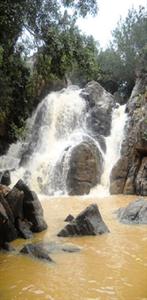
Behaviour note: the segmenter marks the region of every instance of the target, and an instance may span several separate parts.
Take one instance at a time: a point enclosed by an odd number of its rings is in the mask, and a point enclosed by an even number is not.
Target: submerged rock
[[[21,249],[20,253],[25,254],[27,254],[31,256],[42,260],[46,260],[50,262],[54,262],[53,261],[49,255],[49,251],[40,245],[36,244],[28,244],[26,245]]]
[[[78,252],[82,249],[81,248],[72,244],[62,244],[64,245],[54,242],[39,242],[41,243],[32,244],[28,244],[23,247],[20,252],[20,253],[25,254],[27,254],[33,257],[40,259],[44,259],[50,262],[53,262],[52,258],[50,256],[51,253],[65,252],[72,253]]]
[[[147,224],[147,200],[142,199],[138,199],[138,200],[132,202],[127,205],[127,207],[123,208],[121,208],[116,211],[117,215],[118,218],[121,223],[130,224]]]
[[[110,231],[109,230],[108,227],[107,227],[102,218],[97,205],[95,204],[93,204],[89,206],[83,211],[72,221],[63,228],[58,234],[58,236],[65,237],[72,236],[76,236],[93,235],[97,235],[105,233]]]
[[[34,245],[36,245],[47,250],[50,253],[57,253],[63,251],[61,252],[66,252],[70,253],[79,252],[81,249],[82,248],[76,245],[70,244],[72,243],[68,244],[70,243],[66,244],[63,244],[55,242],[41,242],[36,244]]]

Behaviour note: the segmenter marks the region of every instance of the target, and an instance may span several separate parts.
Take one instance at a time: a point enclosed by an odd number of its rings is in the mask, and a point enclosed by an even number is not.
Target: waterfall
[[[82,137],[85,133],[85,124],[86,102],[80,95],[81,90],[75,86],[70,86],[70,87],[59,92],[53,92],[46,97],[39,105],[32,117],[28,122],[28,135],[24,143],[18,142],[17,144],[13,144],[6,155],[1,157],[0,162],[0,169],[16,169],[16,171],[12,172],[12,180],[14,184],[19,178],[23,178],[30,186],[38,192],[39,192],[43,186],[45,191],[46,188],[46,193],[51,194],[56,190],[56,183],[55,172],[55,168],[63,154],[65,149],[72,145],[74,145],[82,140]]]
[[[53,92],[46,97],[38,106],[32,117],[27,122],[28,133],[25,142],[20,141],[15,144],[11,145],[7,154],[0,157],[0,170],[8,169],[12,170],[11,174],[13,185],[21,178],[33,189],[39,193],[42,192],[48,194],[65,193],[66,189],[65,184],[65,179],[67,171],[70,151],[63,163],[64,154],[69,147],[73,147],[81,142],[85,137],[89,139],[89,131],[86,126],[87,103],[80,95],[81,91],[77,86],[71,86],[59,92]],[[119,156],[121,143],[123,136],[123,130],[126,119],[126,116],[124,112],[125,108],[123,105],[113,110],[111,135],[106,138],[107,151],[105,156],[98,142],[94,138],[90,137],[104,157],[105,161],[104,172],[101,179],[101,187],[108,188],[109,184],[109,175],[112,168]],[[60,174],[61,164],[64,169],[62,175]]]
[[[105,138],[106,142],[106,152],[104,158],[104,170],[101,179],[101,184],[95,188],[94,188],[92,192],[94,194],[98,191],[101,195],[105,195],[109,194],[110,179],[110,175],[112,168],[118,160],[120,158],[120,154],[121,146],[123,140],[124,134],[124,130],[125,124],[127,120],[127,115],[125,112],[126,105],[122,105],[122,106],[118,104],[117,108],[114,109],[112,115],[112,119],[111,132],[109,136]]]

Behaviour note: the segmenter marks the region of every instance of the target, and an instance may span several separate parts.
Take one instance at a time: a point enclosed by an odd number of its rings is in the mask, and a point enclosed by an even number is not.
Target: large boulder
[[[147,200],[142,199],[138,199],[138,200],[132,202],[127,205],[128,206],[124,208],[120,208],[116,213],[117,213],[117,216],[120,222],[127,224],[147,224]]]
[[[11,209],[9,208],[8,212],[7,209],[7,205],[5,205],[5,202],[2,196],[0,196],[0,247],[3,247],[3,244],[5,244],[5,242],[9,242],[17,238],[18,234],[17,235],[17,231],[13,222],[13,219]],[[9,213],[12,216],[10,217],[9,218]]]
[[[109,232],[109,230],[102,218],[97,205],[95,204],[93,204],[89,206],[83,211],[72,221],[63,228],[58,234],[59,237],[80,236],[91,235],[98,235]]]
[[[140,195],[145,196],[147,195],[147,149],[147,77],[143,76],[137,79],[136,84],[133,90],[130,98],[127,104],[126,110],[128,114],[128,120],[126,124],[125,131],[125,136],[122,144],[121,151],[121,157],[112,170],[111,175],[110,192],[113,194],[123,193],[124,194],[136,194]]]
[[[10,242],[18,237],[26,238],[24,239],[32,238],[32,232],[38,232],[42,231],[48,227],[44,219],[43,214],[43,210],[36,194],[32,191],[29,188],[21,179],[11,190],[2,185],[0,187],[0,248],[5,248],[6,242]]]
[[[112,108],[114,107],[114,100],[113,96],[104,89],[98,82],[92,81],[90,81],[82,91],[81,96],[84,97],[87,102],[87,108],[88,112],[87,117],[87,128],[93,132],[93,133],[98,134],[105,136],[106,136],[110,135],[111,123]]]
[[[41,205],[37,195],[34,191],[31,191],[27,185],[21,180],[19,180],[15,186],[19,191],[23,191],[24,195],[24,204],[23,202],[24,218],[25,218],[30,222],[32,223],[31,230],[34,232],[40,232],[46,229],[47,229],[47,225],[44,219],[42,206]]]
[[[89,193],[91,188],[101,181],[100,180],[103,170],[103,158],[101,153],[99,149],[92,139],[89,141],[87,140],[80,143],[74,147],[69,149],[66,154],[65,157],[65,161],[66,159],[66,155],[69,157],[68,164],[68,168],[66,178],[66,185],[68,193],[68,194],[73,195],[78,195],[87,194]]]
[[[24,206],[24,195],[23,191],[19,191],[17,188],[13,187],[13,189],[7,194],[5,198],[11,209],[14,217],[14,219],[19,218],[23,219],[24,217],[23,208],[24,210],[23,204]]]

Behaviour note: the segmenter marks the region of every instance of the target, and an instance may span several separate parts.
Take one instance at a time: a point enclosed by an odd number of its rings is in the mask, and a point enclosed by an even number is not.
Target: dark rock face
[[[58,234],[58,236],[62,237],[75,236],[94,235],[97,235],[109,232],[109,230],[105,223],[104,222],[101,216],[98,208],[96,204],[93,204],[89,206],[83,211],[72,221],[63,228]]]
[[[9,186],[11,183],[10,172],[11,171],[7,170],[3,172],[1,179],[1,184],[7,186]]]
[[[23,192],[24,194],[24,200],[23,204],[24,214],[24,218],[27,218],[28,221],[32,223],[31,230],[34,232],[40,232],[46,229],[47,229],[47,225],[43,217],[43,210],[39,200],[36,193],[30,190],[26,184],[21,180],[19,180],[15,186],[18,190]]]
[[[100,182],[101,175],[103,170],[103,159],[101,153],[91,139],[91,143],[88,141],[84,141],[79,144],[71,149],[70,158],[68,164],[68,169],[66,182],[66,186],[69,194],[72,195],[78,195],[87,194],[89,193],[91,188]],[[68,151],[67,154],[68,156]]]
[[[74,220],[74,217],[70,214],[65,218],[64,222],[70,222]]]
[[[120,208],[116,213],[117,213],[117,216],[120,222],[128,224],[147,224],[147,200],[142,199],[138,199],[138,200],[131,202],[128,206],[124,208]]]
[[[27,187],[21,179],[12,190],[5,188],[1,184],[0,193],[0,247],[4,248],[5,243],[13,240],[17,238],[17,237],[21,237],[26,239],[32,237],[32,232],[39,232],[47,228],[47,225],[43,217],[43,211],[37,195],[33,192]]]
[[[25,239],[29,239],[33,237],[33,235],[31,229],[31,223],[30,223],[26,220],[16,219],[15,225],[17,229],[18,233],[19,236]]]
[[[114,106],[114,100],[112,95],[105,91],[105,90],[98,82],[92,81],[90,81],[83,90],[81,94],[82,98],[83,96],[87,102],[88,117],[87,118],[87,128],[89,128],[93,133],[98,134],[105,136],[107,136],[110,134],[111,124],[111,117],[112,109]]]
[[[121,149],[121,157],[112,170],[110,180],[110,192],[113,194],[117,194],[121,193],[128,194],[135,194],[145,196],[147,195],[147,79],[144,77],[137,79],[136,84],[134,88],[131,96],[128,102],[126,110],[128,113],[128,119],[125,130],[125,137]]]

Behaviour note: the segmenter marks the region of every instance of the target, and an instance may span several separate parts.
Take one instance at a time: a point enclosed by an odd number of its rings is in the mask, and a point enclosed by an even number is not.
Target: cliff
[[[121,156],[119,160],[113,168],[111,173],[110,182],[110,194],[136,194],[146,196],[147,194],[147,79],[146,74],[144,74],[136,79],[136,83],[126,107],[126,111],[128,114],[128,120],[125,129],[125,136],[122,144],[121,151]]]

